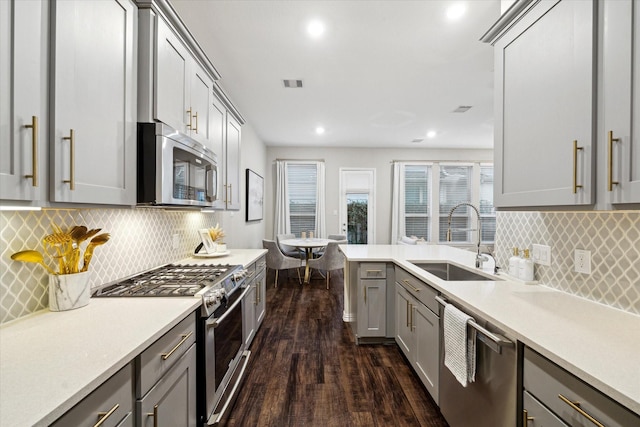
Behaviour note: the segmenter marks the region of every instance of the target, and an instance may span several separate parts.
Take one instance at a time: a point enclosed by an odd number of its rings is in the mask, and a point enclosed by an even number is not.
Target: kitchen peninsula
[[[640,373],[637,362],[640,351],[640,317],[635,315],[540,285],[531,285],[499,275],[494,280],[466,281],[446,281],[416,266],[413,262],[447,262],[474,270],[475,253],[451,247],[436,245],[341,245],[340,249],[346,255],[344,320],[355,321],[357,317],[359,286],[358,268],[361,263],[376,263],[401,268],[433,289],[447,300],[482,317],[507,335],[535,351],[637,414],[640,414]],[[393,314],[395,305],[387,293],[387,321]],[[387,277],[387,292],[395,289]],[[395,335],[395,331],[387,331],[386,337]]]

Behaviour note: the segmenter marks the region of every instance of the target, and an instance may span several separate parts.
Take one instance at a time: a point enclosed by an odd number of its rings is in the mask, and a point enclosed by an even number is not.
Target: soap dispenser
[[[523,258],[519,262],[519,270],[518,279],[525,281],[534,281],[534,269],[533,262],[530,258],[529,249],[523,249]]]
[[[509,259],[509,261],[508,274],[515,278],[519,278],[519,263],[520,259],[519,254],[519,250],[516,246],[513,249],[513,254]]]

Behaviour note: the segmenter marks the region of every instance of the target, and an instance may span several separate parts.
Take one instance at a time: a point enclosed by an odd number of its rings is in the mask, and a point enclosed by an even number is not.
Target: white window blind
[[[430,231],[431,199],[430,195],[431,183],[431,167],[427,165],[405,165],[405,196],[405,231],[407,236],[415,236],[429,241]]]
[[[439,225],[439,242],[447,242],[446,236],[448,227],[448,219],[451,209],[460,203],[471,201],[471,178],[472,166],[440,165],[439,194],[439,212],[440,216]],[[475,214],[472,209],[466,206],[462,206],[453,213],[451,224],[452,229],[459,229],[463,230],[472,228],[469,224],[476,224],[470,220]],[[451,242],[466,242],[470,241],[470,232],[464,231],[454,231],[451,235]]]
[[[287,166],[287,178],[288,194],[290,217],[291,232],[300,237],[302,231],[315,230],[316,203],[317,195],[317,168],[315,164],[290,163]]]
[[[496,225],[495,209],[493,205],[494,169],[492,165],[481,165],[480,170],[479,204],[479,208],[481,217],[482,233],[482,242],[493,242],[494,240]]]

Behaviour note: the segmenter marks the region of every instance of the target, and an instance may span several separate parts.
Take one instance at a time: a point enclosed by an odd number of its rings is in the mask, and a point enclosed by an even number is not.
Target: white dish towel
[[[448,368],[464,388],[470,383],[475,381],[476,365],[476,348],[475,344],[476,332],[475,328],[467,328],[468,322],[474,320],[472,317],[459,310],[451,304],[447,304],[444,309],[444,364]],[[466,333],[468,329],[471,329],[470,333]]]

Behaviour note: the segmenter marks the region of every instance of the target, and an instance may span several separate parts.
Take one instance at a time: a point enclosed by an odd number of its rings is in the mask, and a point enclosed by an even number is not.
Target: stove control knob
[[[210,295],[205,298],[205,305],[208,307],[212,306],[219,302],[219,297],[218,297],[215,295]]]

